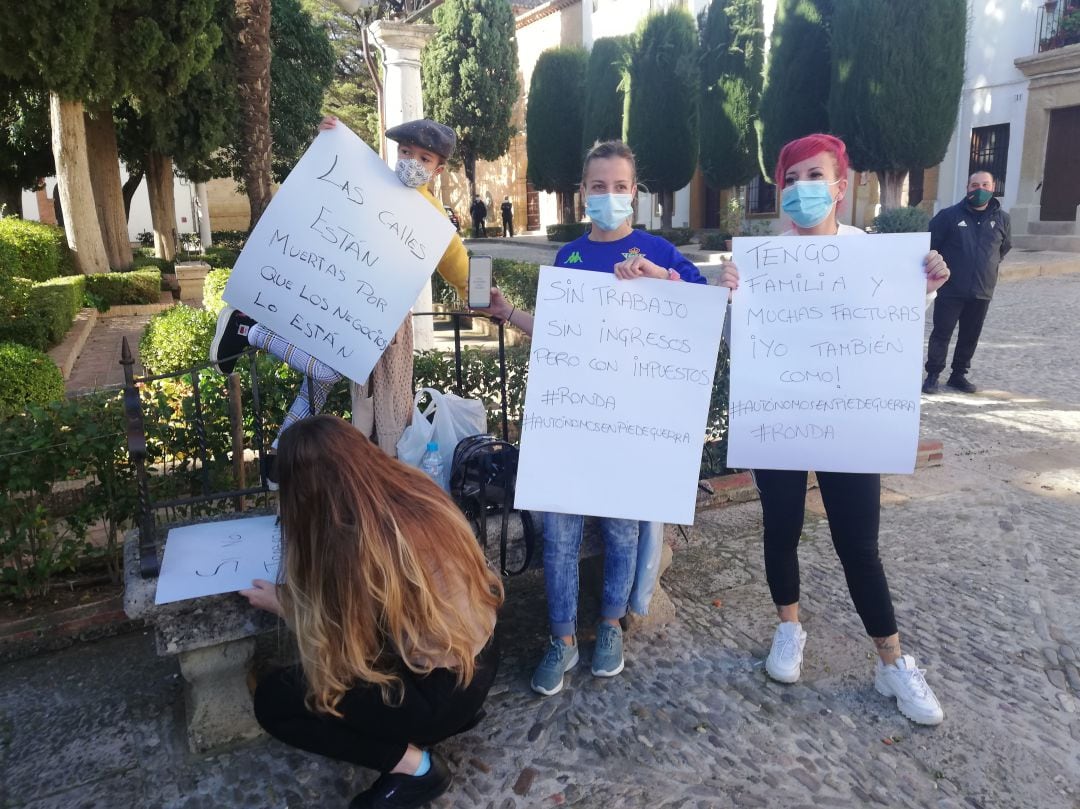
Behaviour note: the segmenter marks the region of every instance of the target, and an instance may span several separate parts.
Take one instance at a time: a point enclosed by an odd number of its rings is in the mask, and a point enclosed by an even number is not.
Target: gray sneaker
[[[592,674],[597,677],[613,677],[620,673],[624,667],[622,636],[621,628],[605,622],[601,622],[598,627],[596,645],[592,660]]]
[[[564,674],[578,664],[579,656],[577,644],[567,646],[561,638],[553,637],[546,653],[534,672],[531,682],[531,686],[534,691],[547,696],[555,695],[562,690],[564,683]]]

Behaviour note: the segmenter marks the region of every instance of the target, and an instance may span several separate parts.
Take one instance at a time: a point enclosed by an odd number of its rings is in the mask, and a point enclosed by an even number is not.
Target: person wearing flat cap
[[[393,458],[396,454],[396,445],[410,418],[413,405],[413,338],[411,318],[406,317],[367,381],[350,380],[354,425]],[[299,419],[320,413],[332,386],[342,378],[340,374],[238,310],[227,306],[221,313],[210,353],[211,362],[224,373],[230,373],[239,354],[249,345],[262,349],[280,359],[305,377],[300,391],[285,417],[271,450],[275,450],[281,434]],[[443,214],[444,208],[427,187],[430,181],[442,172],[456,145],[456,135],[450,127],[428,119],[418,119],[389,128],[384,135],[398,144],[395,172],[402,184],[414,189]],[[460,237],[455,232],[436,269],[463,299],[467,299],[468,253]],[[272,451],[265,471],[272,487],[276,489],[276,472]],[[327,116],[320,123],[319,130],[329,130],[337,125],[337,117]]]

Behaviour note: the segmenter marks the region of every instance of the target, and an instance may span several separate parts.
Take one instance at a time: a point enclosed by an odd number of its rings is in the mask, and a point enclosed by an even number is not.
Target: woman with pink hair
[[[911,655],[902,653],[890,592],[878,551],[880,508],[880,476],[876,474],[821,472],[816,473],[835,549],[843,566],[851,599],[878,653],[874,686],[885,696],[896,698],[899,711],[916,723],[934,725],[943,721],[943,710]],[[763,514],[766,577],[780,621],[766,663],[766,671],[776,682],[793,683],[799,679],[807,635],[799,620],[799,570],[797,549],[804,519],[807,471],[753,469]],[[813,134],[788,143],[780,152],[775,178],[782,187],[781,206],[794,225],[783,236],[862,236],[863,230],[838,222],[837,209],[847,193],[849,162],[844,142],[828,134]],[[929,303],[950,274],[942,257],[932,250],[924,262]],[[734,264],[726,261],[720,283],[734,292],[738,288],[739,274]]]

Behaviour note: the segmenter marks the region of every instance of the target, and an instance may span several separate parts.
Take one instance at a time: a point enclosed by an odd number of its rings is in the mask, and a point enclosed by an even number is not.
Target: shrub
[[[693,231],[689,228],[662,228],[658,229],[651,229],[646,232],[662,238],[675,245],[683,245],[689,243],[693,237]]]
[[[243,248],[248,234],[243,231],[231,230],[233,231],[214,231],[211,235],[211,240],[214,247],[226,248],[232,250],[239,251]]]
[[[239,255],[239,250],[215,245],[204,250],[203,259],[212,266],[222,268],[233,268]]]
[[[882,211],[873,221],[873,227],[876,233],[896,233],[925,232],[929,230],[930,215],[919,207],[900,207]]]
[[[63,230],[54,226],[10,217],[0,219],[0,275],[20,277],[38,281],[45,281],[70,271],[70,263]]]
[[[14,342],[42,351],[59,343],[66,334],[83,303],[85,284],[85,275],[59,277],[36,285],[25,279],[10,279],[10,283],[3,285],[8,291],[0,302],[0,340]]]
[[[87,292],[101,301],[106,307],[116,305],[156,303],[160,300],[161,284],[161,272],[156,268],[147,267],[126,272],[103,273],[85,276]]]
[[[539,266],[533,263],[500,258],[493,261],[493,277],[496,284],[510,303],[518,308],[531,312],[535,309],[539,270]]]
[[[225,304],[221,297],[232,270],[228,268],[215,268],[206,274],[203,285],[203,305],[205,309],[216,315],[224,308]]]
[[[710,233],[702,233],[699,242],[701,250],[718,251],[723,251],[727,249],[726,242],[731,237],[724,233],[720,232],[714,232]]]
[[[149,374],[165,374],[185,370],[206,363],[216,324],[215,313],[189,307],[180,303],[154,316],[149,322],[139,345],[139,354],[143,365]]]
[[[27,406],[44,404],[64,397],[64,381],[58,366],[45,354],[28,346],[12,343],[0,343],[0,419],[5,419],[14,414],[22,412]]]
[[[175,266],[174,262],[159,258],[152,255],[140,254],[135,255],[131,270],[153,267],[157,268],[162,273],[175,273]]]
[[[547,237],[549,241],[558,242],[564,242],[571,241],[585,234],[589,228],[589,223],[580,222],[579,223],[557,224],[547,226]]]
[[[154,244],[154,236],[153,231],[145,230],[138,233],[136,239],[143,248],[153,248]]]

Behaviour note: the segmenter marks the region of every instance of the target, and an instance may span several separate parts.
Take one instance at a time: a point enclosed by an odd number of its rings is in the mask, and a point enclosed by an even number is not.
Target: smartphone
[[[468,289],[468,306],[475,309],[488,308],[491,304],[491,293],[493,260],[491,256],[472,256],[469,260]]]

